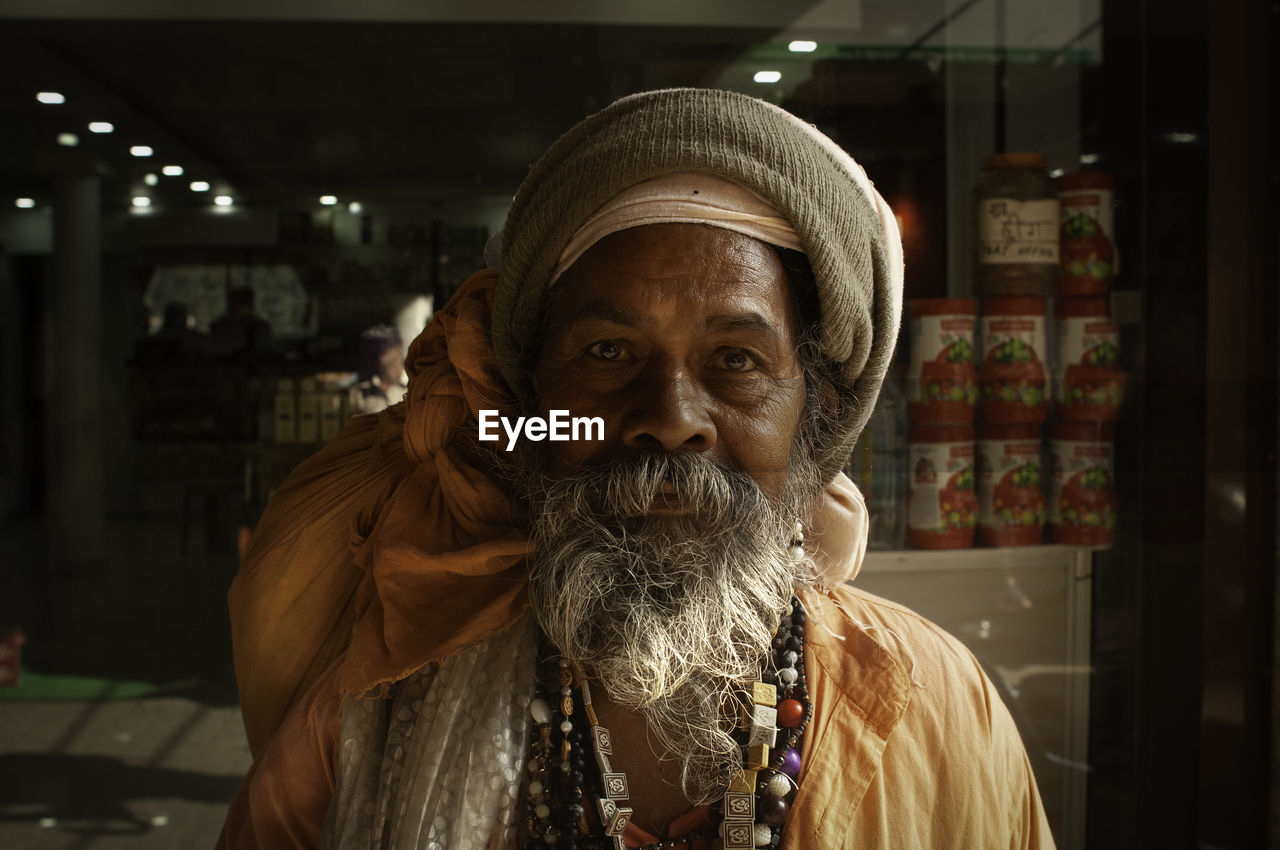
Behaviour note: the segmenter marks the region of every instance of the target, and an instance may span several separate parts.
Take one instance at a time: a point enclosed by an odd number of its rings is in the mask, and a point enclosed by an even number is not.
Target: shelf
[[[1021,547],[979,547],[967,549],[931,550],[867,551],[861,574],[885,572],[957,570],[970,570],[997,567],[1039,567],[1057,569],[1068,563],[1075,562],[1077,579],[1087,577],[1093,548],[1058,544]]]

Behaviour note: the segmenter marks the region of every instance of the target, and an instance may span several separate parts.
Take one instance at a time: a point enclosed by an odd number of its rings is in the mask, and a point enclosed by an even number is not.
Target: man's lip
[[[666,492],[666,484],[663,489],[656,494],[650,506],[648,515],[683,515],[692,513],[684,500],[675,494],[673,487],[671,492]]]

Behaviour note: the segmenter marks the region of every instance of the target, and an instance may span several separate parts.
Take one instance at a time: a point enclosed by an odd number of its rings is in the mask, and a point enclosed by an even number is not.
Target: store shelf
[[[867,552],[861,574],[894,571],[942,571],[984,569],[1004,567],[1059,569],[1069,561],[1075,561],[1075,578],[1087,578],[1090,574],[1092,548],[1057,544],[1017,547],[978,547],[969,549],[873,551]]]

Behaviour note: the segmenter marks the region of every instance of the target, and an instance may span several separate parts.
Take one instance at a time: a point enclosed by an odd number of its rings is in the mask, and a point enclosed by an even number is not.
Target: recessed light
[[[793,40],[788,45],[788,49],[792,52],[798,52],[805,53],[815,51],[817,47],[817,42],[808,40]]]
[[[777,83],[781,78],[781,72],[772,70],[757,71],[753,78],[755,82],[768,84]]]
[[[1171,143],[1184,144],[1195,142],[1198,138],[1197,134],[1188,132],[1170,132],[1165,135],[1165,139]]]
[[[55,105],[65,103],[65,96],[58,92],[47,91],[37,92],[36,99],[41,103]]]
[[[355,214],[359,214],[362,210],[362,204],[357,201],[353,201],[348,204],[348,209],[350,213]]]
[[[206,181],[192,181],[189,185],[190,190],[194,192],[202,192],[210,190],[210,184]]]
[[[130,153],[135,157],[143,158],[152,156],[154,152],[151,146],[144,145],[136,145],[130,147]]]
[[[88,128],[91,132],[101,134],[110,133],[114,131],[114,126],[110,122],[100,121],[96,121],[89,123]]]
[[[145,208],[151,206],[151,199],[146,196],[134,196],[132,199],[132,205],[137,208]]]
[[[164,165],[161,172],[166,176],[181,176],[184,172],[182,165]]]
[[[73,147],[78,145],[79,139],[76,134],[68,132],[58,133],[57,139],[57,143],[62,146]]]
[[[224,207],[230,207],[233,203],[233,198],[228,195],[218,195],[214,199],[215,206]]]
[[[1095,164],[1098,160],[1098,155],[1094,153],[1084,153],[1079,156],[1079,163],[1083,165],[1088,165]]]
[[[158,176],[153,173],[146,173],[143,179],[145,184],[149,186],[154,186],[158,184],[159,180]]]
[[[337,198],[333,195],[322,195],[319,199],[319,203],[323,205],[333,205],[337,203]]]
[[[35,207],[35,200],[31,198],[23,197],[15,199],[15,207],[22,209],[30,209]]]
[[[1065,172],[1063,168],[1056,168],[1049,171],[1049,178],[1055,179],[1062,176]]]

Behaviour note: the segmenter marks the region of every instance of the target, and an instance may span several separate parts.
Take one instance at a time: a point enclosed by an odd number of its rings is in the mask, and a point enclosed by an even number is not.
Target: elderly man
[[[839,472],[868,416],[892,354],[901,310],[901,251],[893,216],[859,167],[826,137],[778,108],[735,93],[674,89],[625,98],[569,131],[533,167],[511,208],[494,269],[477,274],[413,344],[407,402],[358,421],[298,471],[267,510],[232,591],[238,678],[255,764],[233,804],[221,842],[225,847],[444,848],[563,847],[1006,848],[1053,846],[1033,778],[1013,722],[974,660],[957,642],[911,612],[845,586],[861,555],[862,502]],[[560,414],[587,424],[575,440],[548,439]],[[498,441],[480,423],[505,422]]]

